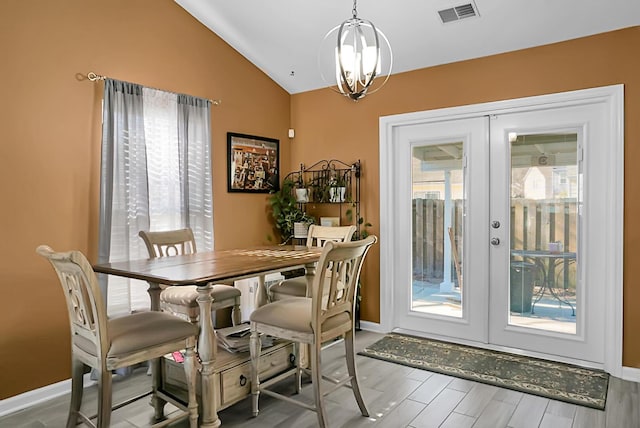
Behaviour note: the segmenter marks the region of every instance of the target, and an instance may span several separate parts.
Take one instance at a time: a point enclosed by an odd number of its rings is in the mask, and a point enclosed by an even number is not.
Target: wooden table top
[[[240,279],[270,272],[284,271],[318,261],[322,250],[321,248],[309,248],[305,246],[270,246],[242,249],[222,250],[159,258],[99,264],[93,266],[95,272],[109,274],[169,285],[203,285],[211,282]]]

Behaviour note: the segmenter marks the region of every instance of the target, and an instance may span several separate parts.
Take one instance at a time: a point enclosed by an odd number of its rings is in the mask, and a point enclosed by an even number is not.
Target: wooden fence
[[[538,250],[548,250],[550,241],[563,243],[563,250],[575,252],[577,243],[577,213],[575,200],[546,200],[512,199],[510,229],[511,249]],[[444,256],[444,241],[450,237],[444,227],[444,200],[432,199],[413,199],[413,241],[412,246],[414,279],[436,282],[443,280]],[[452,205],[452,219],[451,224],[456,248],[462,264],[464,260],[462,233],[463,200],[453,200]],[[453,262],[450,267],[452,281],[456,278]]]

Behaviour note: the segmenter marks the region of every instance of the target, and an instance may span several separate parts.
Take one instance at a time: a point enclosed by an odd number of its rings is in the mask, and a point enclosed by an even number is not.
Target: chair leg
[[[322,377],[321,374],[321,343],[317,342],[313,344],[313,349],[311,353],[311,374],[314,391],[315,400],[315,404],[319,427],[323,428],[327,426],[326,420],[327,422],[326,412],[324,406],[324,400],[321,388]]]
[[[368,418],[369,414],[359,389],[356,366],[355,364],[354,343],[354,337],[353,330],[349,330],[344,336],[345,350],[348,373],[351,379],[351,384],[354,395],[362,415]]]
[[[80,410],[82,401],[83,391],[83,383],[84,365],[81,361],[74,357],[72,357],[72,384],[71,399],[67,424],[67,428],[75,428],[77,424],[78,414]]]
[[[161,389],[162,379],[161,371],[162,363],[162,358],[155,358],[150,361],[151,365],[152,381],[152,396],[150,401],[150,405],[154,407],[154,419],[156,422],[164,419],[164,408],[166,404],[166,401],[162,399],[157,395],[157,391]]]
[[[195,344],[195,338],[187,345],[184,366],[188,388],[188,409],[190,425],[190,428],[197,428],[198,420],[198,405],[196,397],[196,386],[197,372],[194,348]]]
[[[252,405],[252,412],[255,418],[258,414],[258,403],[260,390],[259,389],[259,366],[258,368],[261,350],[261,343],[256,324],[252,322],[251,325],[250,348],[251,364],[251,383]]]
[[[295,378],[295,382],[296,394],[300,394],[302,389],[301,385],[302,373],[300,356],[300,352],[301,344],[298,342],[293,342],[293,349],[295,361],[294,363],[296,367]]]
[[[235,326],[240,324],[241,323],[241,319],[240,300],[236,299],[234,305],[232,309],[232,325]]]
[[[98,415],[97,428],[108,428],[110,425],[110,420],[112,408],[112,373],[104,367],[99,369],[98,378]]]

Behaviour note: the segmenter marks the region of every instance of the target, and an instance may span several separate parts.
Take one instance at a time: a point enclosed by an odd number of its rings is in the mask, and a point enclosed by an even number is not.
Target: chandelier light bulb
[[[353,17],[330,30],[325,36],[319,52],[318,58],[321,74],[326,83],[334,90],[356,101],[368,94],[376,92],[385,84],[391,74],[392,62],[392,53],[390,45],[385,35],[370,21],[358,18],[356,8],[356,1],[354,1],[353,12]],[[385,77],[376,81],[376,77],[380,76],[384,73]]]

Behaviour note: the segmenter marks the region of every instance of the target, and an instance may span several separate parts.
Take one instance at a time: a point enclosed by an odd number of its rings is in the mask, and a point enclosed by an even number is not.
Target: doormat
[[[529,357],[411,336],[392,333],[364,349],[359,354],[395,363],[510,389],[601,410],[605,409],[609,377],[606,372]]]

